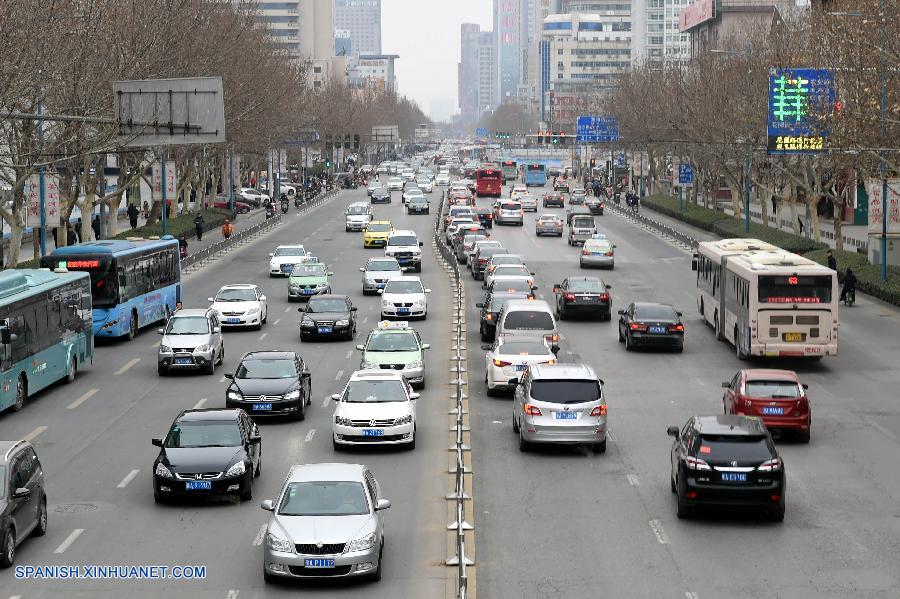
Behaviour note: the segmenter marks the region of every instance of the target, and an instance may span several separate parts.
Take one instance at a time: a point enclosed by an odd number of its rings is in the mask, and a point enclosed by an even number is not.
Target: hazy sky
[[[413,97],[426,114],[430,114],[433,101],[449,103],[451,113],[458,112],[457,93],[457,66],[460,56],[460,26],[464,21],[479,24],[484,31],[492,28],[492,0],[382,0],[382,49],[385,54],[399,54],[396,66],[400,94]]]

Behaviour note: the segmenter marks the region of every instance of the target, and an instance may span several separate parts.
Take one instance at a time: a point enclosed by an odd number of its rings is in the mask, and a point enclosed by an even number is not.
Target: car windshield
[[[292,516],[337,516],[364,515],[369,513],[369,506],[363,485],[359,482],[351,481],[319,481],[315,482],[297,482],[289,483],[286,488],[278,510],[279,515]]]
[[[507,313],[505,320],[502,327],[509,330],[536,330],[545,331],[554,329],[554,324],[553,319],[550,313],[538,310],[515,310]]]
[[[408,400],[402,382],[398,380],[359,380],[349,382],[341,401],[351,403],[370,403],[403,402]]]
[[[584,227],[589,228],[594,226],[594,222],[592,218],[586,217],[575,217],[573,220],[573,227]]]
[[[250,288],[227,288],[219,291],[215,298],[215,302],[231,302],[254,301],[258,300],[255,289]]]
[[[635,320],[664,320],[675,321],[677,318],[677,313],[671,306],[657,305],[640,305],[635,307],[634,316]]]
[[[530,272],[524,266],[510,265],[503,265],[496,268],[493,273],[493,277],[514,276],[530,276]]]
[[[555,216],[551,215],[543,215],[538,219],[542,222],[550,222],[555,223],[557,222],[557,218]]]
[[[368,225],[367,230],[369,232],[389,232],[391,229],[391,225],[387,223],[373,223]]]
[[[610,250],[611,246],[609,242],[603,241],[589,240],[584,244],[584,249],[591,251],[600,251],[605,252]]]
[[[524,299],[528,296],[524,293],[510,293],[508,294],[492,295],[489,308],[490,312],[499,312],[506,301],[513,299]]]
[[[569,281],[568,290],[575,292],[600,292],[605,291],[605,286],[598,280],[584,280],[574,279]]]
[[[521,265],[522,261],[521,257],[512,255],[499,255],[492,257],[491,262],[494,265]]]
[[[290,277],[304,277],[325,276],[326,272],[323,265],[319,264],[301,264],[293,266]]]
[[[418,244],[417,238],[415,236],[407,235],[398,235],[389,238],[388,245],[393,246],[417,246]]]
[[[406,280],[402,281],[393,280],[388,282],[384,290],[385,294],[395,293],[396,294],[423,293],[424,289],[420,281],[410,281]]]
[[[772,458],[772,452],[765,436],[753,435],[701,435],[695,442],[694,453],[704,459],[751,461],[764,461]]]
[[[598,401],[600,397],[600,386],[596,380],[577,380],[563,379],[559,380],[547,379],[538,379],[531,382],[530,397],[537,401],[561,404],[578,404]]]
[[[300,247],[281,247],[276,249],[275,256],[305,256],[306,252],[304,248]]]
[[[483,239],[487,239],[487,236],[482,234],[468,234],[464,236],[463,243],[469,246],[474,245],[475,241]]]
[[[393,260],[385,260],[383,261],[373,261],[368,263],[367,268],[368,271],[376,271],[380,272],[387,271],[401,271],[399,263]]]
[[[409,330],[402,332],[393,332],[373,333],[370,338],[366,346],[366,351],[400,352],[419,351],[419,346],[415,334]]]
[[[296,378],[298,374],[295,363],[293,359],[279,358],[249,358],[240,363],[235,374],[235,378],[242,379],[279,379]]]
[[[498,354],[507,355],[547,355],[551,353],[549,348],[543,342],[519,341],[510,340],[501,344],[497,351]]]
[[[237,421],[210,420],[206,421],[197,421],[184,420],[175,422],[169,433],[164,444],[166,448],[226,447],[238,447],[242,445],[242,438]]]
[[[346,312],[350,309],[346,300],[339,298],[311,298],[308,303],[306,311],[311,313],[322,312]]]
[[[508,211],[516,210],[520,210],[521,208],[521,204],[517,203],[507,202],[501,204],[501,209],[504,210],[510,210]]]
[[[753,380],[745,382],[745,394],[750,397],[757,398],[790,399],[796,399],[802,397],[801,387],[796,382],[788,381]]]
[[[165,335],[178,335],[205,334],[209,333],[209,324],[208,319],[204,316],[173,316],[169,321],[165,331]]]
[[[363,206],[350,206],[347,210],[347,214],[356,215],[363,215],[368,213],[367,207]]]
[[[425,197],[423,196],[414,196],[409,198],[409,203],[424,204],[428,203]]]

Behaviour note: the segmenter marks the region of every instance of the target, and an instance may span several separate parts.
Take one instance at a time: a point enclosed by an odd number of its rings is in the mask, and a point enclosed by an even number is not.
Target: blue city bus
[[[528,163],[525,168],[525,179],[524,181],[526,186],[543,186],[546,184],[547,178],[546,168],[544,164],[538,163]]]
[[[42,259],[43,266],[54,269],[61,268],[71,271],[85,271],[90,274],[93,310],[93,332],[95,337],[125,337],[132,340],[140,328],[167,319],[181,302],[181,273],[178,241],[173,238],[142,241],[106,240],[83,243],[57,249]]]
[[[21,409],[27,398],[61,379],[72,382],[78,369],[92,361],[94,343],[91,331],[92,308],[89,275],[78,272],[52,272],[41,269],[10,269],[0,273],[0,411]]]

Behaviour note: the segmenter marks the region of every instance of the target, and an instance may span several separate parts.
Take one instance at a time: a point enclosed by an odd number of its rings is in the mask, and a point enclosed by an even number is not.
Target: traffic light
[[[552,132],[551,144],[558,145],[560,140],[559,138],[559,134],[556,132]]]
[[[326,161],[326,169],[330,169],[331,167],[331,161],[332,160],[328,159]]]

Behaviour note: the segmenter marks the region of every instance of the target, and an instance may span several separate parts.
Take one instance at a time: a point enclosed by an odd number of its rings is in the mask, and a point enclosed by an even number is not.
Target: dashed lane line
[[[218,382],[221,383],[225,382],[226,378],[224,375],[222,376],[221,376]]]
[[[338,381],[340,380],[344,373],[344,371],[342,370],[340,370],[336,373],[334,381]]]
[[[638,476],[635,474],[627,474],[626,477],[628,481],[628,483],[632,486],[639,486],[640,482]]]
[[[349,359],[352,357],[353,351],[354,350],[348,350],[346,354],[345,359]]]
[[[80,536],[84,531],[84,529],[74,529],[64,541],[54,550],[53,554],[61,554],[65,552]]]
[[[23,437],[24,441],[30,442],[45,431],[49,427],[41,425],[43,426],[39,426],[29,433]]]
[[[274,321],[273,325],[277,326],[280,323],[281,319],[279,318]]]
[[[259,337],[258,339],[261,341],[263,340],[267,337],[267,333],[262,333]]]
[[[662,525],[661,521],[657,519],[649,520],[649,525],[657,539],[660,544],[669,544],[669,540],[666,534]]]
[[[70,410],[74,410],[99,391],[99,390],[95,388],[89,390],[68,405],[67,404],[66,409]]]
[[[117,486],[117,488],[124,488],[136,477],[139,472],[139,469],[133,469],[127,474]]]
[[[695,592],[685,592],[686,599],[699,599],[699,594]]]
[[[140,362],[141,358],[133,358],[124,364],[119,370],[115,371],[114,375],[121,375],[123,374],[139,362]]]
[[[291,307],[289,306],[285,308],[284,313],[289,313],[291,309]]]
[[[263,539],[264,539],[267,527],[267,523],[263,523],[260,527],[256,536],[253,542],[253,546],[258,546],[262,545]]]
[[[312,428],[314,429],[310,429],[305,438],[305,442],[309,443],[313,438],[315,434],[316,429]]]
[[[238,599],[239,591],[240,590],[230,589],[226,595],[226,599]]]
[[[208,400],[208,398],[202,398],[191,408],[196,410],[202,408],[202,407]]]

